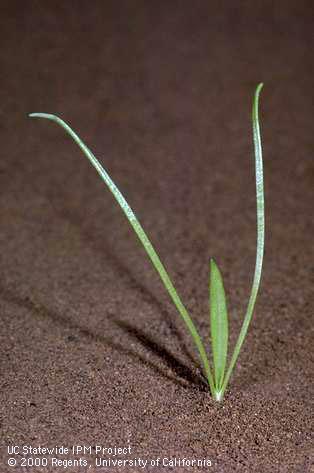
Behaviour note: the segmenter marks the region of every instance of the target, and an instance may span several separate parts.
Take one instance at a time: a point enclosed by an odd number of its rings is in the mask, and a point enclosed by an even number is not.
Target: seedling
[[[53,121],[60,125],[75,141],[97,171],[114,196],[133,228],[149,257],[193,339],[203,366],[203,370],[213,398],[218,401],[222,400],[237,360],[252,317],[261,277],[264,248],[264,199],[262,151],[258,112],[259,96],[263,85],[261,82],[256,89],[253,100],[252,114],[253,136],[255,159],[256,201],[257,213],[257,245],[255,269],[251,291],[243,323],[228,367],[226,370],[228,349],[228,320],[226,300],[222,277],[219,268],[212,258],[210,262],[210,282],[209,286],[210,310],[210,321],[213,371],[210,366],[209,359],[202,340],[191,317],[181,300],[166,270],[148,237],[128,203],[101,164],[79,137],[64,121],[55,115],[43,113],[31,113],[29,117],[40,118],[45,118]]]

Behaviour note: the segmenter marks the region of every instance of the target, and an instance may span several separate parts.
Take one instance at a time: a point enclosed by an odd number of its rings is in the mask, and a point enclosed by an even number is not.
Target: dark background
[[[78,443],[112,445],[130,442],[135,456],[175,456],[213,459],[215,472],[310,472],[310,379],[313,374],[312,333],[314,257],[313,192],[314,175],[313,148],[313,2],[105,1],[9,1],[1,4],[0,206],[1,408],[1,444],[57,445]],[[192,343],[166,293],[116,203],[86,159],[61,129],[51,122],[26,119],[29,112],[53,112],[68,121],[99,158],[130,203],[163,260],[203,336],[208,342],[208,259],[214,256],[224,275],[233,341],[238,333],[248,297],[255,259],[255,197],[251,126],[251,103],[256,84],[263,83],[260,108],[264,152],[266,207],[266,250],[262,285],[252,325],[223,405],[214,404],[202,382]]]

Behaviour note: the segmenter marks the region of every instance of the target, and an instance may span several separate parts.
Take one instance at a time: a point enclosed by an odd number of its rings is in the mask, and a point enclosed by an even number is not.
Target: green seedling
[[[210,260],[210,325],[211,333],[213,372],[210,366],[209,359],[202,340],[191,317],[181,300],[166,270],[152,244],[125,198],[97,159],[74,131],[61,119],[55,115],[43,113],[32,113],[28,116],[35,118],[44,118],[56,122],[72,137],[95,168],[116,199],[142,244],[185,324],[192,337],[198,352],[207,381],[213,398],[218,401],[222,400],[246,336],[253,312],[260,283],[264,249],[264,196],[262,151],[258,112],[259,96],[263,85],[261,82],[257,87],[253,99],[252,118],[255,161],[255,170],[257,214],[257,245],[255,269],[251,291],[242,326],[227,370],[228,340],[228,321],[227,308],[222,276],[214,260]]]

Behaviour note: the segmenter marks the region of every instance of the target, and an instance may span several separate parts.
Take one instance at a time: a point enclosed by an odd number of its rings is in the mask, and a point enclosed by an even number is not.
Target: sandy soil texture
[[[310,473],[312,442],[314,247],[313,191],[314,187],[313,90],[313,2],[275,2],[157,1],[9,1],[2,7],[1,19],[0,300],[1,323],[0,354],[1,472],[47,472],[204,471],[219,473]],[[256,231],[254,171],[251,125],[251,102],[256,83],[264,81],[260,107],[264,152],[266,207],[266,248],[262,286],[252,324],[224,402],[218,405],[211,398],[202,377],[194,347],[152,266],[113,198],[75,144],[54,123],[27,119],[28,112],[48,112],[58,114],[72,125],[99,158],[127,198],[160,255],[207,345],[209,341],[208,291],[209,259],[214,256],[223,273],[228,300],[232,346],[238,333],[247,303],[254,266]],[[63,452],[22,451],[22,446],[70,448],[83,445],[92,449]],[[23,458],[47,458],[47,465],[22,467]],[[110,467],[96,465],[96,458],[111,459]],[[134,461],[126,467],[112,462],[116,459]],[[204,461],[199,469],[183,459]],[[113,447],[126,448],[114,457]],[[81,458],[81,465],[63,462]],[[10,457],[18,463],[15,468],[8,466]]]

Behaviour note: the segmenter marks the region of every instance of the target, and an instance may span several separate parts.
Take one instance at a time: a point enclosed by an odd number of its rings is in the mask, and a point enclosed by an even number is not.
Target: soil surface
[[[313,366],[314,227],[313,210],[314,169],[313,112],[313,2],[248,2],[184,1],[66,2],[13,0],[1,6],[1,43],[0,278],[1,324],[1,473],[29,471],[33,472],[176,471],[307,473],[311,471],[311,410]],[[214,256],[224,276],[230,317],[231,347],[235,342],[247,303],[254,268],[256,232],[254,168],[251,126],[251,103],[255,86],[263,80],[260,110],[264,152],[266,207],[266,247],[262,285],[252,323],[224,402],[214,403],[203,380],[194,346],[166,292],[119,207],[76,145],[53,122],[26,119],[29,112],[53,112],[69,122],[96,154],[128,200],[159,253],[205,341],[209,343],[208,289],[209,259]],[[29,447],[73,447],[92,447],[66,453],[29,451]],[[118,455],[99,448],[125,448]],[[134,460],[125,467],[113,460]],[[96,457],[109,462],[98,467]],[[36,457],[42,466],[30,466]],[[191,465],[194,458],[203,466]]]

